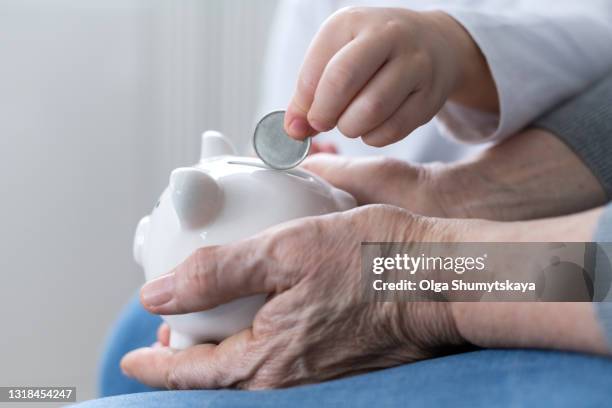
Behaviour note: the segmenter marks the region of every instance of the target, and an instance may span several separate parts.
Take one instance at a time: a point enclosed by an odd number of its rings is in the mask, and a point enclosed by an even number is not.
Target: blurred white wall
[[[0,385],[77,385],[79,400],[95,397],[95,371],[102,341],[117,312],[142,282],[142,272],[133,264],[131,250],[134,225],[152,207],[172,168],[193,162],[197,156],[199,132],[210,127],[223,131],[243,147],[251,132],[266,35],[276,0],[0,0],[0,265]]]

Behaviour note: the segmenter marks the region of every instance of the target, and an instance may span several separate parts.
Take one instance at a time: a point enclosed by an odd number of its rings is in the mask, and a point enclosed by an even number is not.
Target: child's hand
[[[383,146],[396,142],[432,119],[450,96],[455,97],[461,102],[478,107],[480,101],[469,99],[482,98],[487,106],[498,103],[495,87],[485,60],[469,35],[458,22],[444,13],[438,12],[421,13],[399,8],[349,8],[337,12],[324,23],[309,49],[300,73],[295,94],[287,110],[285,125],[287,132],[293,137],[299,139],[338,127],[343,134],[351,138],[361,137],[368,145]]]

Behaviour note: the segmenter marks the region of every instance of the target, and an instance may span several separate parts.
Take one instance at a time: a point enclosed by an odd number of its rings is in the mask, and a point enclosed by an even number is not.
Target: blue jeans
[[[207,390],[195,391],[155,391],[123,376],[118,365],[121,358],[127,351],[154,342],[160,318],[146,313],[135,298],[120,318],[111,336],[101,364],[100,391],[105,398],[84,403],[83,407],[134,407],[153,406],[176,407],[198,406],[215,407],[274,407],[285,406],[300,407],[349,406],[353,407],[394,406],[514,407],[521,406],[592,407],[612,406],[612,359],[571,353],[528,350],[482,350],[438,358],[338,380],[280,390],[262,391]]]

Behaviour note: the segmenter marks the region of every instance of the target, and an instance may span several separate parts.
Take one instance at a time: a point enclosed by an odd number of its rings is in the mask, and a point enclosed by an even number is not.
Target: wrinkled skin
[[[391,204],[421,215],[450,218],[471,218],[510,221],[541,218],[570,214],[603,205],[607,202],[606,194],[597,179],[571,149],[555,135],[540,129],[528,129],[499,144],[463,161],[445,164],[440,163],[414,164],[386,157],[351,158],[327,154],[316,154],[306,160],[302,166],[317,174],[334,185],[351,193],[361,205],[377,203]]]
[[[223,341],[219,345],[203,344],[179,352],[163,346],[167,341],[167,327],[160,328],[160,346],[136,350],[123,358],[122,367],[127,374],[153,386],[179,389],[233,387],[256,389],[287,386],[318,381],[419,360],[442,354],[464,342],[456,329],[447,303],[364,302],[364,290],[361,286],[360,245],[362,241],[428,240],[431,233],[429,221],[392,206],[376,205],[324,216],[302,219],[268,230],[253,238],[226,246],[201,248],[167,277],[172,280],[173,292],[157,305],[149,304],[143,291],[143,303],[152,312],[161,314],[182,313],[206,309],[238,297],[256,293],[271,293],[271,298],[257,314],[252,327]]]
[[[446,205],[444,197],[440,193],[446,189],[442,184],[446,182],[443,165],[434,163],[423,165],[415,165],[396,159],[380,156],[376,157],[352,158],[329,154],[316,154],[307,159],[301,166],[307,170],[318,175],[336,187],[351,193],[357,201],[358,205],[379,204],[387,204],[406,209],[416,214],[439,217],[459,216],[458,212],[450,206]]]

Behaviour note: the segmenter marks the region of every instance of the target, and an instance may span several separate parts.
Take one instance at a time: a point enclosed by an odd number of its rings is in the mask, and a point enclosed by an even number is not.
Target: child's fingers
[[[218,345],[204,344],[193,346],[183,350],[176,350],[165,347],[145,348],[136,349],[125,355],[121,361],[121,368],[126,375],[152,387],[178,389],[227,388],[248,377],[257,370],[257,363],[261,362],[261,358],[254,353],[252,330],[247,329],[226,339]]]
[[[345,45],[353,39],[350,31],[338,28],[335,20],[331,17],[322,27],[313,40],[307,52],[298,76],[296,89],[287,109],[285,117],[285,129],[290,136],[299,139],[303,139],[316,133],[306,122],[308,113],[312,104],[317,86],[324,70],[331,58]]]
[[[404,60],[398,59],[392,59],[386,63],[358,94],[342,114],[338,121],[338,128],[344,135],[353,138],[359,137],[371,131],[379,126],[394,114],[409,95],[415,91],[418,83],[417,71]]]
[[[414,130],[428,122],[433,115],[432,111],[427,106],[427,100],[424,96],[424,92],[420,91],[410,95],[402,104],[396,112],[381,125],[362,136],[362,140],[367,144],[372,146],[381,147],[399,141]]]
[[[335,127],[340,116],[355,96],[361,90],[383,65],[391,53],[391,43],[382,41],[377,35],[365,34],[357,37],[345,46],[333,56],[325,68],[316,89],[313,102],[308,113],[308,121],[312,127],[318,131],[326,131]]]

